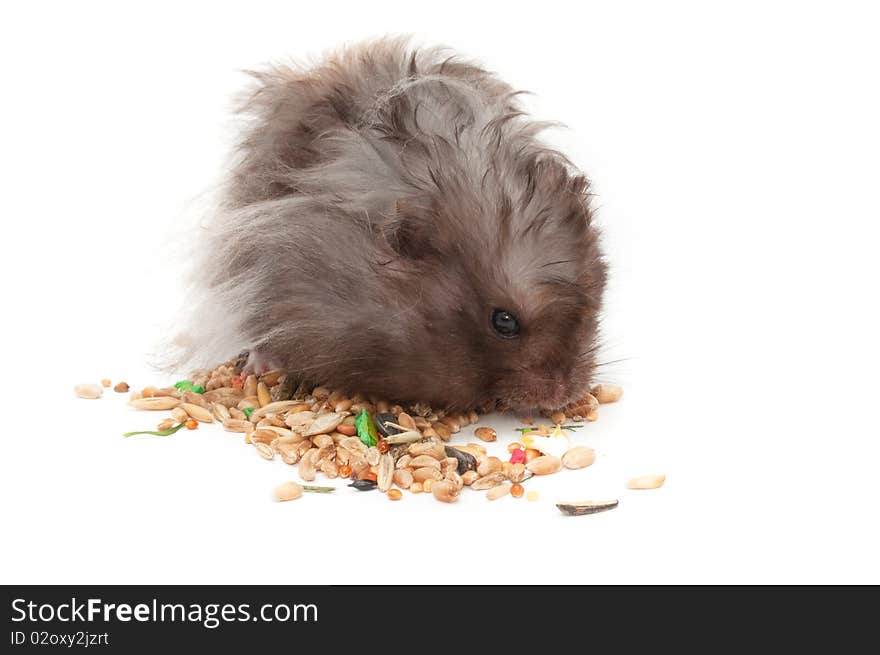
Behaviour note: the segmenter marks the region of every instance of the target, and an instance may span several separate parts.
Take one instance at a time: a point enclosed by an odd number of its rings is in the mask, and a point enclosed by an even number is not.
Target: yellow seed
[[[409,490],[413,493],[421,493],[423,490],[423,484],[418,482],[414,482],[409,488]]]
[[[539,495],[537,491],[533,490],[526,492],[526,497],[528,501],[535,501],[538,499]]]
[[[101,380],[101,385],[106,388],[110,387],[111,383],[110,379],[105,378]]]
[[[427,493],[431,492],[434,482],[434,478],[428,478],[422,482],[422,490]]]

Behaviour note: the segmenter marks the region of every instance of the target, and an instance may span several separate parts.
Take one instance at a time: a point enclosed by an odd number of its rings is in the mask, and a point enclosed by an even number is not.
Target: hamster
[[[286,368],[296,379],[400,402],[422,401],[446,410],[504,407],[556,409],[585,395],[596,367],[598,318],[607,274],[590,205],[590,183],[562,154],[541,143],[536,136],[547,125],[530,119],[519,106],[517,92],[490,72],[443,49],[414,48],[402,39],[382,39],[343,49],[311,66],[277,66],[253,74],[257,84],[239,110],[246,123],[218,208],[198,239],[194,356],[225,358],[249,351],[249,369]]]

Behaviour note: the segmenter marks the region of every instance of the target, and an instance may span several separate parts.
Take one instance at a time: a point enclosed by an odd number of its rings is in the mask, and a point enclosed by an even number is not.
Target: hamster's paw
[[[266,352],[257,350],[253,350],[248,353],[247,359],[242,372],[243,376],[253,374],[257,376],[262,375],[271,370],[284,368],[284,364],[282,360]]]

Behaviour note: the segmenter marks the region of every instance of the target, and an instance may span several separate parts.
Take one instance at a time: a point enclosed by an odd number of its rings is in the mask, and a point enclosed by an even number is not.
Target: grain
[[[623,396],[623,388],[617,385],[609,384],[600,384],[593,387],[590,394],[601,404],[612,403],[617,402]]]
[[[118,393],[127,393],[130,389],[129,384],[123,381],[119,381],[113,388],[114,391]]]
[[[272,399],[268,387],[264,382],[260,381],[257,385],[256,393],[260,407],[264,407],[272,403]]]
[[[487,499],[491,501],[502,497],[506,495],[510,492],[511,484],[503,483],[489,489],[486,494]]]
[[[225,430],[232,432],[245,433],[251,432],[254,428],[253,424],[246,420],[230,418],[226,420],[222,423]]]
[[[384,492],[388,491],[392,486],[395,467],[394,458],[388,453],[386,453],[381,456],[378,466],[377,475],[377,483],[380,490]]]
[[[103,394],[103,388],[100,384],[86,383],[76,384],[73,390],[78,397],[86,399],[95,399],[100,398]]]
[[[434,483],[431,487],[431,491],[435,499],[441,502],[450,503],[456,502],[459,495],[459,491],[455,484],[449,481],[443,480]]]
[[[400,490],[396,489],[391,489],[387,491],[387,497],[393,501],[397,501],[402,499],[402,494]]]
[[[190,403],[183,403],[179,406],[190,416],[200,422],[207,423],[213,422],[214,418],[211,412],[207,409],[198,405]]]
[[[562,462],[560,458],[550,455],[542,455],[526,463],[526,468],[536,475],[545,475],[558,472],[562,466]]]
[[[475,490],[486,490],[496,486],[502,484],[507,480],[502,471],[497,471],[481,477],[471,483],[470,487]]]
[[[155,411],[173,409],[181,403],[178,399],[170,397],[145,397],[140,399],[129,401],[130,405],[138,409]]]
[[[664,486],[666,475],[648,475],[630,479],[627,484],[627,488],[637,490],[643,490],[654,489]]]
[[[414,482],[412,473],[408,470],[403,468],[394,470],[393,479],[394,484],[404,489],[410,488]]]
[[[562,457],[562,463],[565,468],[572,469],[579,469],[587,467],[593,464],[595,460],[595,450],[586,446],[575,446],[566,451]]]
[[[481,427],[476,429],[474,433],[477,438],[485,442],[493,442],[497,440],[497,434],[496,430],[490,427]]]
[[[275,488],[272,493],[273,499],[278,502],[284,502],[297,499],[301,497],[303,493],[303,489],[302,486],[295,482],[287,482]]]
[[[265,443],[259,442],[255,442],[254,446],[259,455],[263,458],[267,460],[273,460],[275,456],[275,451],[272,447]]]

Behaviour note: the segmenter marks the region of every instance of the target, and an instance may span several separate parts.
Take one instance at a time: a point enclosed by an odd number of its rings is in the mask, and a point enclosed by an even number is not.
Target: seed
[[[489,489],[486,494],[487,499],[491,501],[502,497],[507,494],[511,491],[512,485],[504,483],[496,486]]]
[[[268,387],[263,381],[257,383],[256,393],[259,403],[260,407],[264,407],[272,403],[272,399]]]
[[[593,464],[595,460],[595,450],[586,446],[576,446],[566,451],[562,458],[562,465],[569,469],[579,469],[587,467]]]
[[[413,479],[418,482],[424,482],[430,479],[435,480],[439,480],[443,478],[442,474],[440,472],[439,468],[429,467],[421,467],[423,468],[418,468],[413,471]]]
[[[528,501],[535,501],[538,499],[539,495],[537,491],[533,490],[530,491],[526,493],[526,497]]]
[[[192,391],[186,391],[181,394],[174,388],[172,387],[167,390],[169,392],[165,394],[165,390],[159,390],[163,393],[161,395],[170,395],[174,396],[176,392],[182,403],[187,403],[197,405],[205,409],[210,409],[210,403],[204,398],[202,394],[198,394]],[[155,395],[160,395],[158,391]]]
[[[453,470],[446,472],[444,477],[448,481],[453,482],[459,490],[463,487],[463,481],[461,477],[458,473]]]
[[[172,397],[145,397],[140,399],[129,401],[130,405],[138,409],[155,411],[172,409],[178,406],[181,402],[177,399]]]
[[[412,458],[409,454],[403,454],[397,461],[395,466],[399,469],[402,469],[407,467]]]
[[[266,384],[267,387],[273,387],[279,382],[280,378],[284,375],[284,371],[281,369],[273,369],[263,374],[260,379],[262,381]]]
[[[447,457],[446,449],[443,444],[437,441],[432,440],[413,443],[408,447],[407,451],[412,457],[427,456],[438,460]]]
[[[301,479],[309,482],[314,481],[316,475],[315,456],[318,452],[317,449],[311,448],[300,459],[298,472]]]
[[[623,396],[623,389],[621,386],[610,384],[600,384],[593,387],[590,394],[601,404],[617,402]]]
[[[348,425],[344,423],[340,423],[336,428],[337,431],[342,434],[348,436],[355,436],[357,433],[357,428],[353,425]]]
[[[244,382],[243,390],[246,397],[255,396],[257,395],[257,381],[255,375],[248,375]]]
[[[452,432],[448,426],[439,422],[436,422],[430,425],[436,433],[438,437],[444,441],[448,441],[451,437]]]
[[[274,501],[283,502],[300,498],[303,493],[303,487],[295,482],[287,482],[275,488],[272,493]]]
[[[473,424],[478,422],[479,418],[479,416],[477,412],[472,410],[468,414],[468,420],[469,424]]]
[[[347,464],[342,464],[344,465],[339,466],[338,471],[340,477],[346,478],[350,476],[352,471],[351,466]]]
[[[190,418],[188,414],[180,407],[177,407],[173,409],[172,408],[171,413],[172,417],[179,423],[184,422]]]
[[[167,418],[159,423],[156,429],[160,431],[169,429],[175,426],[178,423],[172,418]]]
[[[474,470],[469,470],[462,474],[461,473],[461,477],[464,485],[469,486],[476,480],[480,477],[478,473]]]
[[[237,405],[237,409],[244,410],[248,408],[255,409],[259,409],[259,399],[255,396],[248,396],[239,401]]]
[[[146,386],[141,392],[141,396],[144,398],[150,398],[154,396],[157,388],[153,386]]]
[[[596,410],[594,409],[589,412],[585,419],[586,421],[590,422],[594,422],[598,419],[598,414]]]
[[[432,490],[433,485],[435,481],[433,478],[429,478],[421,483],[423,492],[430,493]]]
[[[115,392],[120,393],[124,393],[128,392],[130,388],[128,384],[124,381],[120,381],[113,388]]]
[[[343,412],[349,410],[353,403],[350,399],[343,399],[336,403],[335,402],[334,411],[339,412]]]
[[[395,469],[393,476],[393,482],[398,486],[405,489],[409,488],[413,483],[413,475],[409,470],[403,469]]]
[[[607,511],[613,509],[618,506],[618,500],[611,500],[609,501],[586,501],[557,503],[556,506],[562,513],[575,516],[597,513]]]
[[[105,388],[109,388],[111,384],[111,380],[106,378],[105,378],[101,380],[101,386]]]
[[[285,422],[289,427],[294,428],[299,426],[303,426],[311,424],[317,416],[314,412],[307,410],[288,413],[285,417]]]
[[[189,403],[183,403],[179,406],[191,417],[200,422],[209,423],[213,422],[214,418],[210,411],[198,405]]]
[[[649,475],[633,478],[627,484],[627,488],[640,490],[651,489],[662,487],[665,481],[666,477],[665,475]]]
[[[300,455],[296,445],[280,443],[275,443],[273,447],[280,456],[283,462],[289,465],[295,465],[300,459]]]
[[[540,451],[535,449],[527,448],[525,451],[525,460],[527,463],[541,456]]]
[[[523,417],[519,419],[521,423],[525,424],[526,425],[534,425],[534,421],[535,422],[533,417]]]
[[[421,440],[424,436],[417,431],[413,430],[411,431],[406,431],[395,434],[391,434],[384,439],[390,445],[397,445]]]
[[[222,422],[224,420],[231,418],[228,408],[224,405],[218,402],[214,402],[212,406],[214,416],[217,420]]]
[[[76,395],[81,398],[92,399],[100,398],[103,394],[103,389],[101,385],[89,383],[83,383],[75,385],[74,390]]]
[[[260,456],[267,460],[273,460],[275,456],[275,451],[272,447],[265,443],[259,442],[255,442],[254,446]]]
[[[320,469],[327,477],[331,479],[335,479],[338,475],[338,468],[337,463],[330,459],[324,459],[321,463]]]
[[[558,472],[562,466],[562,462],[560,458],[550,455],[543,455],[534,459],[526,464],[526,466],[530,471],[536,475],[544,475]]]
[[[417,430],[416,425],[414,419],[408,414],[402,411],[397,417],[397,423],[408,430]]]
[[[324,433],[329,433],[335,430],[342,421],[345,415],[341,413],[335,412],[318,416],[312,424],[304,433],[305,436],[312,436]]]
[[[253,443],[261,443],[270,444],[278,438],[277,434],[271,430],[259,428],[250,434],[250,438]]]
[[[521,463],[510,464],[507,474],[507,478],[512,482],[518,483],[524,481],[526,471],[525,464]]]
[[[504,475],[500,470],[479,478],[471,483],[471,488],[475,490],[486,490],[503,483],[507,480]]]
[[[455,484],[449,481],[444,480],[434,483],[431,488],[431,491],[435,499],[442,502],[451,503],[457,501],[459,495],[459,491]]]
[[[481,440],[485,442],[493,442],[497,440],[497,434],[496,430],[490,427],[480,427],[475,430],[475,436]]]
[[[402,499],[402,492],[398,489],[391,489],[387,491],[387,496],[390,500],[395,501]]]
[[[236,407],[229,406],[228,408],[231,418],[237,420],[247,420],[247,416],[240,410]]]
[[[232,432],[240,432],[249,433],[254,429],[254,425],[246,420],[232,418],[227,420],[223,421],[223,426],[225,430]]]
[[[380,490],[384,492],[389,490],[393,482],[394,469],[394,458],[387,452],[382,455],[378,465],[377,476],[377,483]]]
[[[518,442],[511,442],[507,447],[507,449],[509,453],[513,453],[514,451],[523,449],[523,445]]]
[[[194,430],[197,429],[199,424],[197,420],[190,418],[192,419],[188,419],[185,423],[185,427],[190,430]]]
[[[550,417],[551,421],[555,424],[561,424],[565,423],[566,419],[565,413],[561,411],[557,411],[552,413]]]
[[[414,482],[410,485],[409,489],[411,492],[417,494],[417,493],[421,493],[423,490],[423,484],[418,482]]]
[[[409,462],[408,466],[412,468],[433,467],[439,470],[441,465],[441,463],[436,459],[428,455],[420,455],[412,458]]]
[[[495,472],[499,472],[503,470],[503,464],[499,458],[493,456],[485,459],[478,465],[477,470],[478,474],[482,477]]]
[[[474,455],[461,449],[447,446],[444,449],[446,457],[453,457],[457,460],[458,464],[456,471],[460,474],[470,471],[476,471],[477,467],[477,460]]]
[[[446,425],[453,434],[459,432],[461,428],[461,424],[456,416],[446,416],[440,420],[441,425]]]
[[[377,483],[377,475],[374,473],[368,470],[361,473],[359,478],[363,480],[368,480]]]
[[[390,447],[386,439],[378,439],[376,446],[378,451],[383,454],[388,453]]]
[[[330,392],[326,387],[318,386],[313,389],[311,395],[317,400],[323,401],[329,398]]]
[[[524,489],[521,484],[517,483],[511,485],[510,492],[511,496],[515,498],[521,498],[524,492]]]

